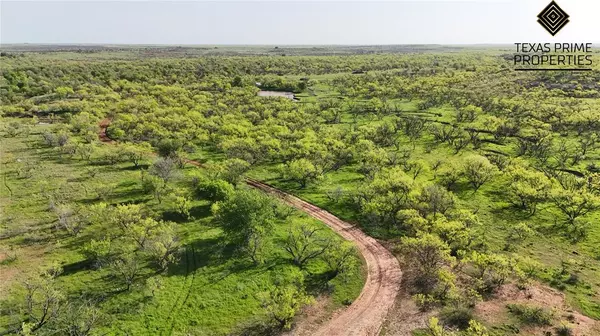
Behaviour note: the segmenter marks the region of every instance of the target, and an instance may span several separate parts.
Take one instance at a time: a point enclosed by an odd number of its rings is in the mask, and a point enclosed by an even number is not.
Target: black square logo
[[[553,37],[569,22],[569,15],[556,4],[553,0],[543,11],[538,14],[538,23],[544,27]]]

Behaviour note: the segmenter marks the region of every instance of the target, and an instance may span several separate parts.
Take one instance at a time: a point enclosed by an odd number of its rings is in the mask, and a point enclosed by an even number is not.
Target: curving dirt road
[[[246,183],[255,188],[277,196],[290,205],[325,223],[344,238],[355,243],[367,263],[368,273],[365,285],[359,297],[347,308],[320,327],[314,334],[319,336],[374,335],[378,334],[388,313],[391,309],[398,293],[402,274],[397,259],[384,247],[373,238],[366,235],[361,230],[350,224],[341,220],[328,212],[318,207],[259,181],[247,178]]]
[[[367,336],[378,335],[387,316],[394,304],[397,295],[399,291],[402,274],[397,260],[389,251],[373,238],[368,236],[358,228],[336,217],[330,213],[316,206],[257,180],[246,178],[245,182],[250,186],[281,198],[286,203],[323,222],[344,238],[355,243],[366,262],[368,274],[365,284],[358,298],[347,308],[335,315],[316,330],[312,335],[321,336]],[[104,119],[100,125],[100,141],[108,143],[113,143],[111,139],[106,136],[106,129],[110,123],[110,119]],[[201,163],[191,160],[186,160],[186,162],[198,167],[202,167]]]

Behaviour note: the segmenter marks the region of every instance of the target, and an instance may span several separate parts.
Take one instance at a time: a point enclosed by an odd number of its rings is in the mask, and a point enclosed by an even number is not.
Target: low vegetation
[[[305,48],[246,49],[251,56],[212,55],[194,58],[154,50],[152,59],[139,51],[102,50],[84,57],[77,52],[6,52],[2,58],[2,210],[0,249],[3,294],[0,330],[39,333],[76,328],[111,332],[126,329],[135,334],[171,332],[221,334],[242,333],[257,327],[288,329],[303,306],[329,294],[330,310],[356,298],[364,281],[356,251],[321,224],[243,185],[244,176],[260,180],[304,199],[360,227],[366,233],[385,242],[401,261],[406,289],[422,311],[434,313],[425,334],[491,335],[494,325],[476,315],[478,304],[495,299],[509,283],[523,290],[543,284],[563,291],[570,306],[592,319],[599,320],[600,156],[599,72],[512,72],[501,50],[437,49],[417,54],[386,46],[384,54],[315,55]],[[513,305],[503,314],[531,324],[560,328],[543,310]],[[258,96],[260,89],[295,92],[297,100]],[[75,323],[69,316],[80,310],[85,318]],[[24,268],[42,270],[27,276]]]

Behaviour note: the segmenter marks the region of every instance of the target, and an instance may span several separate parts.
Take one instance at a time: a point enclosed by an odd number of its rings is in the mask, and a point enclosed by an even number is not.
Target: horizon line
[[[492,43],[403,43],[395,43],[385,44],[381,43],[369,44],[337,44],[333,43],[323,44],[279,44],[275,43],[239,44],[211,44],[179,43],[111,43],[93,42],[89,43],[69,42],[62,42],[58,43],[48,42],[15,42],[13,43],[0,43],[0,47],[5,46],[22,46],[24,45],[35,46],[121,46],[206,46],[241,47],[239,46],[264,47],[268,46],[283,47],[325,47],[329,46],[344,47],[370,47],[393,46],[511,46],[516,44],[516,42]],[[596,42],[540,42],[543,43],[573,43],[582,44],[590,43],[593,45],[600,45],[600,41]]]

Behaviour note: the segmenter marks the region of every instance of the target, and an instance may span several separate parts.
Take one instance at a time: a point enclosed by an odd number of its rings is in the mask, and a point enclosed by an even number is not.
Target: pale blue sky
[[[536,42],[600,42],[600,0],[557,0],[558,4],[571,16],[571,22],[553,38],[537,22],[537,15],[551,0],[391,1],[241,1],[69,1],[12,1],[0,0],[1,12],[0,43],[93,43],[116,44],[382,44],[458,44]]]

